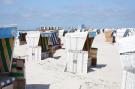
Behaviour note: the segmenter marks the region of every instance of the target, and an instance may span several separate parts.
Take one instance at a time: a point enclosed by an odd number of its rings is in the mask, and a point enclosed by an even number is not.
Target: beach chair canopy
[[[16,37],[17,29],[16,27],[0,27],[0,39],[5,38],[9,38]]]
[[[38,31],[28,31],[27,34],[26,39],[27,43],[30,47],[34,47],[38,46],[38,44],[40,36],[40,32]]]
[[[119,51],[119,53],[130,52],[135,51],[135,36],[131,36],[129,37],[125,37],[121,39],[117,42]]]
[[[59,33],[59,37],[62,37],[64,33],[64,30],[59,30],[58,33],[59,31],[58,35]]]
[[[75,33],[67,33],[65,37],[66,43],[66,50],[82,50],[88,35],[88,32],[79,32]]]
[[[96,31],[90,31],[92,32],[88,32],[88,37],[95,37],[96,35]]]
[[[119,29],[115,30],[117,31],[117,36],[119,37],[123,37],[127,29]]]
[[[53,46],[57,45],[58,43],[59,45],[57,33],[55,32],[44,32],[42,33],[41,34],[42,37],[47,37],[50,42],[50,44],[51,42]]]
[[[125,37],[129,36],[129,31],[131,30],[127,29],[126,30],[124,33],[123,37]]]
[[[1,28],[0,29],[0,61],[2,66],[1,69],[2,72],[9,72],[11,68],[12,56],[12,54],[14,46],[14,37],[16,36],[17,28],[15,27],[3,27]]]
[[[126,32],[125,32],[123,37],[132,36],[134,36],[135,34],[135,29],[127,29]]]

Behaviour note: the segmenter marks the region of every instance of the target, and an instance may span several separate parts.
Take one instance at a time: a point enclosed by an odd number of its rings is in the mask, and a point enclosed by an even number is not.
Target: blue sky
[[[64,27],[73,26],[77,26],[83,24],[85,24],[93,28],[115,27],[135,27],[135,4],[134,6],[135,0],[0,0],[0,24],[17,24],[20,29],[35,28],[42,26],[60,26]]]

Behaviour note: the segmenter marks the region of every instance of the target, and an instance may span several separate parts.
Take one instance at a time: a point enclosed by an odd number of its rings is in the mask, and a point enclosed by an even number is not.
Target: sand
[[[71,73],[65,72],[66,60],[66,54],[64,49],[57,50],[57,51],[54,56],[54,58],[49,58],[41,61],[27,60],[25,66],[26,64],[26,80],[27,86],[26,84],[26,89],[121,89],[122,74],[122,70],[118,52],[117,51],[117,47],[113,44],[109,44],[111,43],[104,42],[104,34],[97,35],[92,46],[98,48],[98,52],[97,59],[98,57],[97,67],[95,68],[91,68],[88,73],[87,75],[78,75]]]

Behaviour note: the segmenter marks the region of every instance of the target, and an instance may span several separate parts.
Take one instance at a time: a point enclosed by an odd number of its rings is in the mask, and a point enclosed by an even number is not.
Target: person
[[[102,31],[104,34],[104,29]]]
[[[112,39],[113,37],[112,43],[115,43],[116,41],[116,31],[113,31],[112,34]]]
[[[97,33],[98,34],[100,34],[100,30],[98,28]]]

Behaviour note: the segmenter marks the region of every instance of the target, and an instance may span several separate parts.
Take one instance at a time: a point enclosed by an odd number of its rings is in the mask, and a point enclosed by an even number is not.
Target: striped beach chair
[[[13,89],[13,85],[14,85],[15,78],[10,76],[9,74],[11,70],[12,60],[12,54],[14,46],[14,38],[16,35],[17,28],[15,27],[0,27],[0,89]]]
[[[16,28],[14,27],[3,27],[1,28],[0,29],[0,49],[1,61],[2,65],[1,72],[10,72],[11,71],[12,59],[12,54],[14,46],[14,38],[16,34]]]

